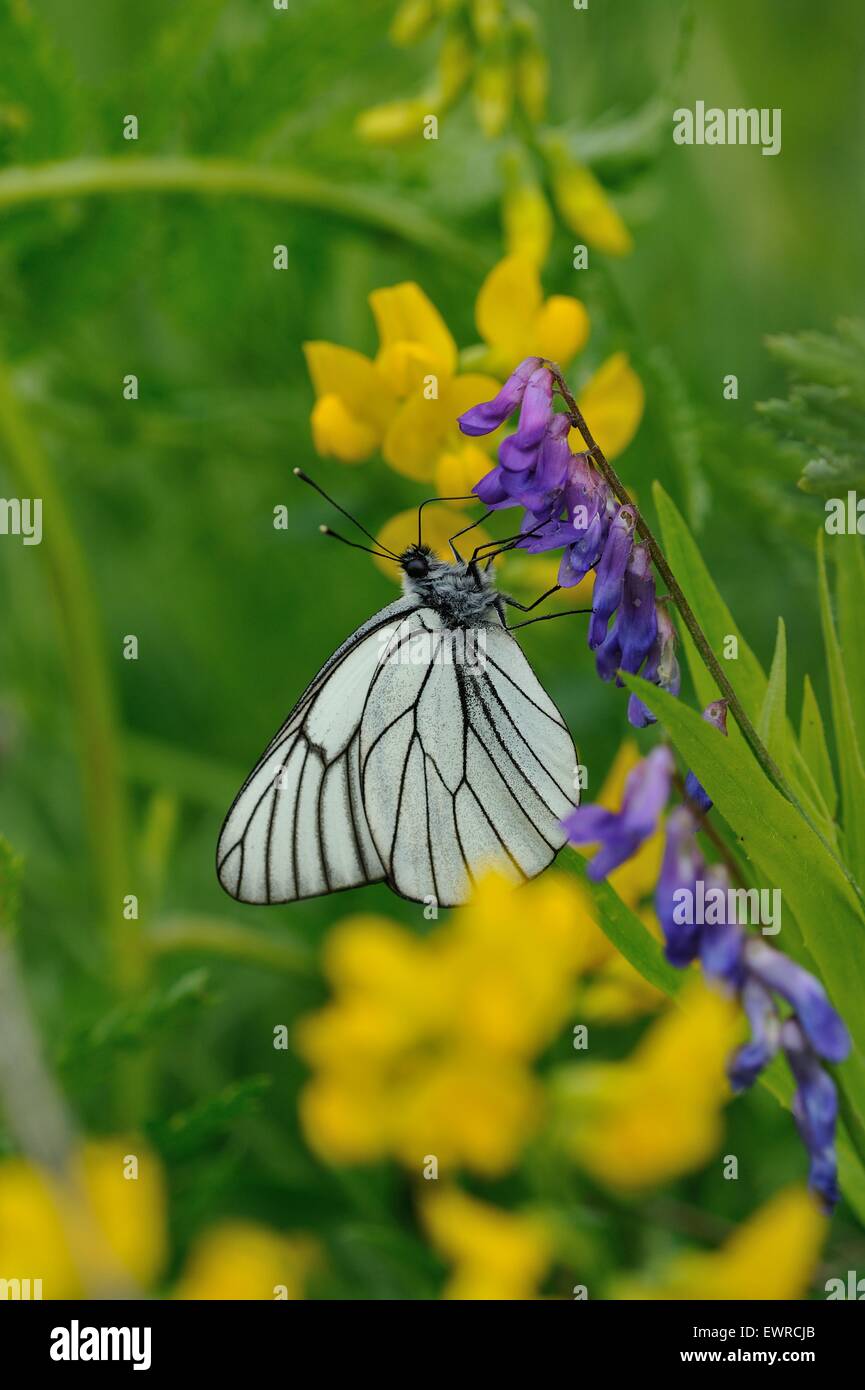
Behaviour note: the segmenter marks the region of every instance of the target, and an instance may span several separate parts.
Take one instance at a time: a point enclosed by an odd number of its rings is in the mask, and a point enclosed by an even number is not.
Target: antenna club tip
[[[301,471],[299,467],[294,467],[292,470],[293,474],[297,477],[301,476]]]
[[[330,529],[326,524],[321,524],[318,529],[321,534],[326,535],[330,534]]]

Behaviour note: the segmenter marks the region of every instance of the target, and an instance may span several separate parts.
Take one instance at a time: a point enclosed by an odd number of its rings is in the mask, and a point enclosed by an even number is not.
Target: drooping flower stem
[[[544,364],[550,371],[572,424],[578,429],[586,446],[586,451],[620,503],[633,509],[636,519],[636,529],[646,544],[656,569],[661,576],[703,661],[716,683],[759,764],[776,787],[797,810],[836,860],[837,856],[793,791],[761,739],[712,649],[653,532],[594,437],[571,391],[555,363],[545,359]],[[861,891],[856,887],[857,895],[861,898]]]

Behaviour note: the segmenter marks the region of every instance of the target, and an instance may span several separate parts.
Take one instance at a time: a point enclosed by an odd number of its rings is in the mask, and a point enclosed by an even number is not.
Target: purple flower
[[[822,986],[813,975],[758,939],[752,937],[745,946],[745,957],[749,973],[755,977],[767,988],[787,999],[792,1006],[811,1047],[821,1057],[831,1062],[841,1062],[848,1056],[851,1044],[845,1024],[830,1003]]]
[[[645,546],[639,545],[632,550],[624,577],[622,600],[613,625],[596,652],[596,669],[601,679],[610,681],[619,669],[634,674],[638,671],[654,642],[657,634],[657,621],[655,609],[654,584],[649,553]]]
[[[751,1086],[778,1050],[780,1040],[781,1022],[771,995],[765,987],[755,980],[747,978],[741,991],[741,1000],[750,1024],[750,1039],[734,1053],[728,1064],[728,1075],[733,1091],[741,1091]]]
[[[703,876],[704,895],[708,895],[711,890],[720,890],[723,895],[724,908],[721,921],[704,921],[699,944],[700,961],[705,974],[730,990],[738,990],[744,984],[745,972],[743,957],[745,933],[736,920],[728,920],[730,879],[723,865],[713,864],[707,868]]]
[[[678,807],[667,818],[665,848],[655,898],[656,911],[665,937],[667,959],[675,966],[681,967],[690,963],[698,954],[702,927],[694,921],[697,879],[703,875],[705,865],[696,840],[696,820],[686,807]]]
[[[589,647],[593,650],[600,646],[606,636],[609,619],[621,603],[626,568],[632,549],[635,518],[633,508],[621,507],[612,521],[609,528],[601,557],[597,567],[592,600],[593,611],[589,626],[588,641]]]
[[[472,407],[457,419],[462,433],[471,436],[478,436],[490,433],[504,423],[522,402],[529,380],[539,367],[540,359],[534,356],[524,360],[515,370],[492,400]]]
[[[656,615],[657,631],[655,640],[649,653],[643,675],[646,680],[678,697],[681,686],[681,673],[675,652],[676,632],[667,608],[667,600],[656,601]],[[632,726],[641,728],[656,722],[655,717],[638,695],[631,694],[628,707],[628,720]]]
[[[685,780],[685,795],[704,813],[708,812],[714,804],[693,772],[689,770]],[[726,699],[719,699],[709,704],[703,712],[702,718],[713,726],[726,736],[727,703]]]
[[[674,767],[673,755],[667,746],[659,745],[633,769],[627,778],[620,812],[612,812],[596,804],[577,807],[562,823],[571,844],[601,843],[601,848],[586,868],[588,876],[597,882],[633,855],[644,841],[656,830],[660,816],[668,799]]]
[[[833,1080],[823,1068],[807,1041],[799,1020],[792,1018],[785,1021],[781,1029],[781,1043],[797,1083],[797,1089],[793,1104],[793,1113],[800,1136],[810,1155],[809,1183],[822,1197],[828,1209],[832,1210],[838,1199],[837,1166],[834,1143],[838,1109],[837,1091]]]

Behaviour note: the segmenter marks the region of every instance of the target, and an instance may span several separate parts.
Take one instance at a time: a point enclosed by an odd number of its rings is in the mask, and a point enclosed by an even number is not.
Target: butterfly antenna
[[[325,525],[320,525],[319,530],[322,535],[335,539],[352,548],[356,548],[379,558],[392,560],[399,564],[399,559],[393,554],[372,548],[350,540]]]
[[[467,495],[449,496],[445,497],[437,496],[425,499],[418,505],[418,548],[422,543],[422,514],[423,508],[432,503],[437,502],[460,501],[476,501],[477,499],[473,493]]]
[[[343,507],[330,496],[322,487],[299,468],[294,468],[293,472],[296,477],[313,488],[338,511],[344,516],[376,545],[383,550],[388,549],[380,544],[377,538]],[[388,550],[387,553],[388,557],[397,560],[397,556]],[[325,534],[337,535],[324,529]],[[366,549],[364,547],[358,546],[356,548]],[[354,544],[346,541],[347,544]]]

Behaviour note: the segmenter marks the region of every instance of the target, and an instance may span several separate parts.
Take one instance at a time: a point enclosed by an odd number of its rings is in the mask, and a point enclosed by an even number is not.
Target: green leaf
[[[779,617],[775,649],[767,687],[758,723],[759,736],[777,763],[783,766],[788,763],[786,704],[786,633],[783,619]]]
[[[836,594],[839,643],[846,669],[851,708],[860,751],[865,752],[865,607],[865,547],[861,538],[857,535],[833,537],[833,547],[837,567]]]
[[[713,651],[721,663],[726,662],[725,645],[729,636],[736,639],[737,658],[730,661],[731,675],[738,695],[751,719],[758,718],[765,696],[767,679],[758,660],[742,635],[709,572],[698,547],[680,513],[660,484],[653,484],[653,496],[659,517],[666,556],[671,568],[678,580]],[[719,693],[692,644],[685,643],[693,681],[702,705],[710,703]]]
[[[568,854],[558,861],[561,866],[577,876],[590,892],[598,912],[598,924],[612,943],[638,972],[651,984],[668,995],[675,995],[682,985],[683,973],[670,965],[665,959],[662,946],[636,914],[626,906],[606,879],[596,883],[586,875],[586,860],[580,854]]]
[[[23,862],[5,838],[0,834],[0,932],[11,934],[16,926],[20,897],[20,892],[23,869]]]
[[[682,702],[640,678],[625,675],[625,684],[647,704],[667,729],[684,761],[691,767],[738,838],[741,849],[752,860],[769,887],[782,889],[784,947],[806,964],[815,964],[836,1008],[842,1013],[854,1039],[853,1054],[838,1070],[859,1118],[865,1117],[865,1016],[860,1003],[865,994],[865,923],[857,896],[836,860],[796,810],[768,780],[743,742],[736,744],[723,737]]]
[[[820,709],[809,678],[806,674],[804,681],[800,739],[802,754],[817,783],[830,815],[834,817],[837,809],[837,790]]]
[[[759,721],[766,699],[768,683],[759,661],[746,642],[718,590],[682,517],[662,487],[656,482],[653,488],[667,558],[713,651],[723,664],[730,637],[735,639],[736,657],[729,660],[731,681],[740,700],[753,721]],[[816,782],[802,758],[792,728],[783,714],[787,729],[783,741],[787,750],[785,770],[796,791],[827,840],[834,844],[835,829]],[[684,648],[699,703],[704,707],[718,696],[719,692],[687,632],[682,627]],[[737,725],[730,719],[728,726],[729,739],[733,746],[744,741]],[[784,673],[779,669],[776,684]]]
[[[836,752],[840,771],[844,836],[851,868],[858,882],[865,882],[865,773],[857,736],[841,650],[839,646],[833,619],[825,562],[823,530],[818,533],[817,556],[820,611],[829,676]]]

